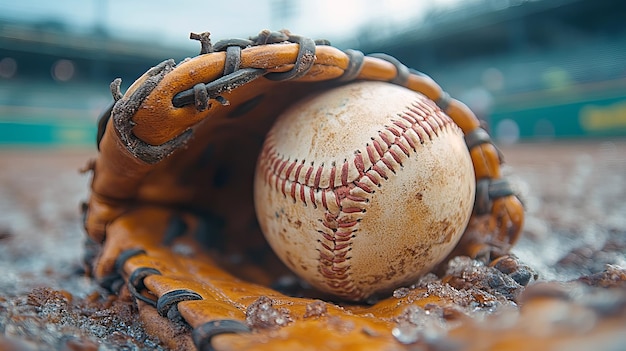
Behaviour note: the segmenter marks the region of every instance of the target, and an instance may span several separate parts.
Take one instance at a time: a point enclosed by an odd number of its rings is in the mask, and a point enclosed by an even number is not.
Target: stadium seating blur
[[[180,60],[195,53],[175,48],[152,45],[148,42],[131,41],[112,37],[101,31],[85,32],[73,32],[58,22],[30,23],[0,20],[0,147],[49,147],[78,146],[95,147],[96,122],[99,115],[112,101],[109,85],[114,78],[122,77],[124,89],[150,67],[170,57]]]
[[[450,11],[430,13],[412,28],[379,28],[374,24],[365,29],[359,38],[361,49],[366,52],[387,52],[412,67],[428,74],[441,84],[449,93],[465,102],[481,117],[488,121],[497,139],[505,144],[525,140],[612,137],[626,135],[626,7],[626,2],[606,0],[474,0],[465,2]]]
[[[435,8],[411,24],[371,23],[354,38],[345,38],[350,47],[369,53],[383,52],[393,55],[406,64],[433,77],[452,95],[467,103],[482,118],[488,121],[497,140],[503,143],[564,138],[622,137],[626,132],[626,2],[609,0],[465,0],[445,10]],[[0,146],[35,146],[94,145],[96,117],[111,101],[108,85],[115,77],[122,77],[125,87],[148,68],[168,58],[180,59],[197,54],[178,48],[158,46],[151,43],[112,37],[98,27],[89,32],[74,32],[59,22],[21,22],[0,17]]]

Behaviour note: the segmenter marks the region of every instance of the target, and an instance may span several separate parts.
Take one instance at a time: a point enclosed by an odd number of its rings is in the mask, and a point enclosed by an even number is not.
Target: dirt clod
[[[292,321],[289,310],[285,308],[275,308],[273,300],[265,296],[261,296],[246,309],[246,321],[252,329],[276,329],[286,325]]]
[[[400,287],[402,288],[395,289],[393,292],[392,296],[395,298],[400,298],[404,297],[408,295],[410,291],[409,289],[405,287]]]
[[[446,274],[443,281],[456,289],[469,291],[476,296],[486,297],[485,293],[491,296],[486,298],[490,300],[492,295],[496,300],[501,297],[512,301],[523,290],[523,286],[521,285],[508,275],[493,267],[489,267],[484,265],[480,262],[467,257],[459,256],[450,261]]]
[[[619,288],[626,288],[626,269],[619,266],[613,265],[607,265],[604,271],[593,274],[586,276],[581,277],[577,280],[591,286],[601,287],[606,288],[610,288],[614,287]]]
[[[447,325],[443,315],[442,310],[434,309],[426,310],[418,306],[410,305],[405,309],[401,315],[396,318],[396,325],[392,330],[392,334],[400,343],[407,344],[412,344],[420,341],[428,343],[432,343],[446,335],[447,331]]]
[[[327,312],[327,306],[325,302],[318,300],[315,301],[310,303],[306,305],[305,310],[305,314],[304,312],[303,318],[319,317],[324,316]]]

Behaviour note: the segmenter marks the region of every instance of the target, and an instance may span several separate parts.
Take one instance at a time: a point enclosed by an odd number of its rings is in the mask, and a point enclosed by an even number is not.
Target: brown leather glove
[[[355,50],[342,51],[325,43],[287,33],[264,31],[249,40],[235,39],[211,44],[208,34],[191,35],[202,42],[202,54],[177,64],[170,59],[150,69],[122,95],[118,79],[111,84],[115,104],[101,118],[98,139],[99,155],[89,166],[94,171],[90,198],[85,207],[85,227],[89,237],[86,260],[95,278],[114,292],[126,289],[138,300],[139,311],[148,329],[175,348],[191,347],[192,340],[199,349],[238,349],[242,347],[260,349],[298,349],[305,346],[323,349],[395,349],[403,346],[402,339],[392,333],[408,304],[420,308],[445,305],[451,300],[416,286],[404,295],[386,298],[373,305],[344,305],[328,302],[328,297],[305,288],[279,294],[285,283],[269,288],[278,278],[289,273],[266,245],[255,218],[252,185],[255,163],[265,135],[278,115],[296,101],[312,93],[359,80],[387,81],[420,93],[430,99],[462,129],[474,165],[477,194],[471,223],[453,255],[499,257],[506,254],[519,237],[524,215],[522,205],[500,173],[501,156],[473,113],[462,103],[449,97],[430,77],[406,67],[392,57],[381,54],[366,56]]]

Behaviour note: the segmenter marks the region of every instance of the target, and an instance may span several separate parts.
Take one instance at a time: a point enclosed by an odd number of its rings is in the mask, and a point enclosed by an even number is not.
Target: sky
[[[137,39],[149,37],[160,43],[172,45],[186,41],[190,32],[211,32],[214,41],[234,37],[249,37],[264,29],[276,30],[286,28],[292,32],[317,39],[322,38],[331,40],[348,38],[359,29],[369,25],[379,25],[404,26],[419,20],[419,16],[433,6],[445,7],[451,6],[460,0],[270,0],[234,0],[218,1],[178,0],[174,1],[156,0],[24,0],[20,1],[0,0],[0,17],[23,20],[57,20],[65,23],[75,30],[89,30],[99,23],[115,36]]]

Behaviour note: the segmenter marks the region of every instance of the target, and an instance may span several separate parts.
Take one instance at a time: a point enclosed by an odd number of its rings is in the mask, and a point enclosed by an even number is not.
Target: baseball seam
[[[338,165],[335,161],[328,167],[323,163],[317,166],[312,161],[308,166],[306,160],[292,160],[276,151],[273,133],[269,132],[260,158],[265,160],[265,181],[284,196],[308,206],[321,207],[326,211],[323,218],[317,219],[320,223],[318,245],[319,258],[318,271],[326,279],[325,283],[339,296],[362,298],[364,294],[350,277],[350,258],[349,253],[360,223],[367,209],[371,194],[387,179],[403,167],[403,162],[411,157],[411,151],[416,154],[418,146],[438,136],[440,132],[453,126],[459,127],[429,99],[422,98],[415,101],[395,117],[365,145],[364,151],[356,150],[352,159],[346,159]]]

